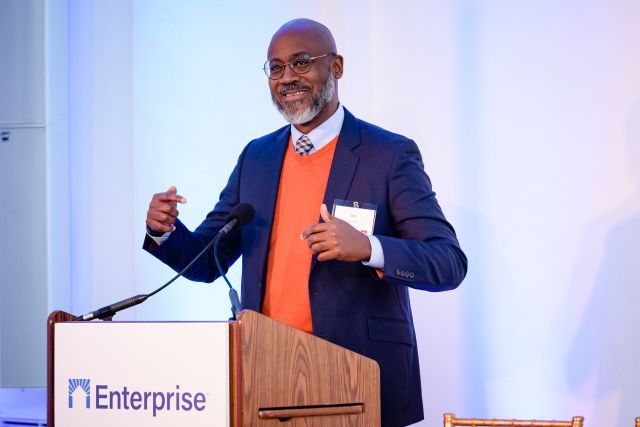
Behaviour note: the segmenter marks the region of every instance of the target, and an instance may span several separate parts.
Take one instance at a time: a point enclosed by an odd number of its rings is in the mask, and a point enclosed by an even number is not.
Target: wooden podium
[[[324,340],[282,324],[253,311],[243,311],[234,322],[217,322],[228,325],[228,397],[230,426],[362,426],[371,427],[380,425],[380,389],[379,368],[376,362]],[[56,381],[63,382],[67,378],[55,378],[56,324],[74,322],[75,316],[57,310],[48,317],[48,402],[47,425],[53,427],[55,421]],[[158,322],[82,322],[84,329],[105,323],[126,325],[137,324],[158,326]],[[182,328],[188,328],[192,325],[205,322],[179,322]],[[111,348],[118,349],[118,342],[108,343]],[[123,418],[118,425],[129,425],[127,419]],[[185,427],[201,424],[180,422]],[[124,418],[132,411],[121,411]],[[74,352],[82,347],[80,342],[77,349],[68,349]],[[176,371],[181,367],[171,367]]]

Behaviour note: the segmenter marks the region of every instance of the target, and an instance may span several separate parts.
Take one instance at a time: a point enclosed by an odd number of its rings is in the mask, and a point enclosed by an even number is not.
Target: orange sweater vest
[[[290,140],[285,156],[282,167],[271,235],[268,260],[266,286],[262,312],[267,316],[301,330],[312,333],[312,325],[309,295],[309,279],[312,251],[300,237],[302,231],[310,225],[317,223],[320,217],[320,207],[323,201],[326,186],[338,137],[319,150],[305,157],[296,154]]]

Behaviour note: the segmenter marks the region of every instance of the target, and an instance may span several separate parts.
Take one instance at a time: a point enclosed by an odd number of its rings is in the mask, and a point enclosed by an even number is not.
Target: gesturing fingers
[[[177,203],[185,204],[187,199],[177,194],[177,190],[175,186],[171,186],[166,192],[157,193],[152,197],[147,214],[147,225],[151,230],[159,232],[170,232],[175,229],[174,224],[179,212],[177,208]]]
[[[313,234],[306,239],[307,246],[312,249],[315,255],[322,252],[334,247],[338,244],[336,233],[330,230],[320,233]]]
[[[148,217],[147,220],[147,227],[152,230],[159,232],[165,233],[166,232],[171,232],[175,230],[175,226],[173,225],[166,224],[162,222],[152,218]]]
[[[308,227],[301,233],[300,238],[303,240],[308,239],[310,236],[328,231],[332,226],[330,223],[317,223],[319,224],[314,224]]]
[[[339,260],[352,262],[371,258],[371,247],[368,238],[348,223],[330,214],[325,204],[322,204],[320,211],[321,217],[324,222],[312,225],[306,228],[301,234],[301,239],[306,240],[307,245],[317,257],[318,261]]]
[[[152,202],[161,203],[179,203],[183,204],[187,203],[187,199],[183,197],[174,193],[169,193],[166,192],[162,193],[156,193],[153,197]]]
[[[321,262],[332,260],[340,260],[342,259],[340,255],[338,248],[334,248],[329,250],[328,250],[318,254],[317,257],[318,261]]]
[[[320,210],[321,218],[326,222],[332,221],[337,219],[329,213],[326,204],[323,203],[321,206]]]
[[[149,211],[148,215],[148,219],[157,221],[158,222],[169,225],[174,225],[176,216],[171,215],[160,211],[154,210],[156,211]]]
[[[162,203],[155,206],[155,211],[164,213],[169,215],[173,217],[177,217],[179,214],[179,212],[175,204],[169,203]]]
[[[317,257],[318,261],[339,260],[353,262],[369,259],[371,255],[371,246],[367,237],[347,223],[343,221],[333,221],[329,223],[316,224],[308,228],[303,232],[307,245]]]

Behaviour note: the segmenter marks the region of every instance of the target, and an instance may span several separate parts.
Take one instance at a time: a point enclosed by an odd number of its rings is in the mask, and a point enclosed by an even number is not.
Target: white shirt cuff
[[[369,261],[362,261],[363,265],[377,269],[384,270],[384,255],[383,250],[381,244],[379,240],[376,236],[372,235],[367,235],[371,246],[371,256]]]
[[[154,236],[150,234],[148,230],[147,231],[147,235],[159,246],[165,241],[168,239],[171,233],[172,232],[166,232],[161,236]]]

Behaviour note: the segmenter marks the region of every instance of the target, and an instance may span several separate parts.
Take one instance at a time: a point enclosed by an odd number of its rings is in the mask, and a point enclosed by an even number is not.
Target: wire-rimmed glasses
[[[334,52],[312,57],[310,57],[306,52],[296,57],[295,59],[288,63],[284,63],[279,60],[269,60],[265,62],[263,69],[268,78],[274,80],[279,80],[284,74],[285,68],[287,65],[297,74],[302,74],[306,73],[310,70],[312,63],[321,58],[336,55]]]

